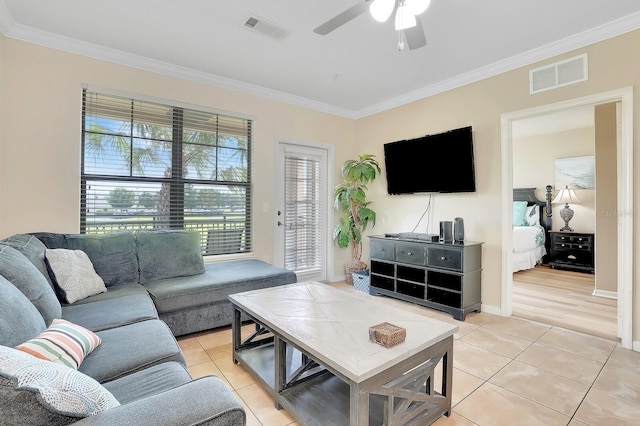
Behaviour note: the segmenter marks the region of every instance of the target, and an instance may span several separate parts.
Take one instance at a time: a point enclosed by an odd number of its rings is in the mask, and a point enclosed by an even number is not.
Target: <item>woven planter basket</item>
[[[346,281],[349,285],[353,286],[353,280],[352,273],[359,271],[366,270],[367,268],[365,263],[364,267],[355,267],[351,265],[345,265],[345,275]]]

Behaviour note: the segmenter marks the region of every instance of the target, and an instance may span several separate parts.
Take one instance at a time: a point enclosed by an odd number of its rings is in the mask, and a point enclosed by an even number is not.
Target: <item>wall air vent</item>
[[[244,22],[244,27],[257,32],[268,37],[278,40],[283,40],[287,35],[288,37],[289,32],[273,23],[267,21],[261,18],[255,16],[251,16]]]
[[[541,92],[576,83],[588,80],[588,67],[587,54],[583,54],[578,56],[530,70],[529,74],[530,94]]]

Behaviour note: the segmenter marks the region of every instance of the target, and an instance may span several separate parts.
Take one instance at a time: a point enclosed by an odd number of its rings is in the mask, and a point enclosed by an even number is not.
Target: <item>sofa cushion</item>
[[[51,287],[54,288],[53,283],[49,276],[45,260],[45,252],[47,247],[39,239],[32,235],[26,234],[17,234],[0,241],[0,244],[8,245],[19,251],[32,262],[32,263],[45,278]]]
[[[103,298],[95,300],[91,303],[78,303],[71,305],[63,305],[62,310],[62,318],[66,319],[94,331],[99,331],[130,324],[151,319],[158,319],[158,315],[154,305],[146,290],[144,294],[138,293],[133,293],[123,297],[117,296],[109,299]],[[113,286],[108,288],[107,292],[96,296],[92,296],[82,301],[105,295],[109,293],[117,293],[116,289],[123,286]],[[142,286],[136,285],[129,286],[136,286],[142,288]]]
[[[8,424],[55,425],[63,425],[85,417],[97,414],[120,405],[113,395],[93,379],[61,364],[41,360],[22,352],[0,345],[0,412],[2,412],[2,422]]]
[[[139,284],[131,283],[133,284],[116,285],[108,287],[106,292],[91,296],[76,302],[72,305],[62,303],[63,308],[71,306],[77,306],[83,304],[97,302],[95,301],[108,300],[118,298],[128,297],[132,295],[146,295],[148,298],[148,292],[145,287]]]
[[[229,261],[217,263],[212,263],[205,265],[205,273],[200,275],[162,280],[144,284],[152,297],[159,313],[176,311],[227,300],[228,296],[235,293],[297,282],[295,273],[256,259],[247,260]]]
[[[85,252],[92,261],[94,269],[103,280],[107,287],[138,282],[138,262],[136,254],[136,242],[134,234],[130,232],[119,232],[99,235],[91,234],[66,234],[67,249],[81,250]]]
[[[0,345],[13,347],[30,339],[43,331],[46,327],[43,317],[26,296],[4,277],[0,275],[0,316]]]
[[[107,291],[103,280],[95,271],[91,261],[85,252],[81,250],[53,249],[47,249],[45,256],[47,264],[55,283],[60,298],[67,303],[72,303],[90,296]]]
[[[83,327],[65,320],[59,319],[55,319],[47,329],[35,337],[15,347],[16,348],[37,358],[62,364],[74,369],[78,368],[86,356],[94,350],[101,342],[100,338],[93,332]]]
[[[164,392],[189,382],[192,380],[190,375],[184,366],[175,362],[165,362],[125,376],[115,380],[103,384],[103,386],[112,393],[121,404],[125,404]]]
[[[28,259],[22,253],[10,246],[4,245],[0,245],[0,274],[8,280],[24,294],[38,310],[48,325],[53,319],[61,317],[61,306],[54,292],[46,279]]]
[[[102,339],[102,344],[87,357],[78,370],[92,377],[101,383],[113,380],[136,371],[164,362],[175,361],[184,365],[185,361],[182,353],[173,335],[165,323],[159,320],[148,320],[116,328],[100,331],[96,333]]]
[[[29,233],[39,239],[47,248],[52,248],[54,249],[59,248],[68,249],[68,245],[66,239],[66,234],[49,232],[37,232],[33,233]]]
[[[204,265],[200,243],[200,233],[196,231],[174,230],[161,230],[159,231],[137,231],[137,236],[139,271],[139,282],[143,284],[158,280],[170,278],[196,275],[204,273]]]

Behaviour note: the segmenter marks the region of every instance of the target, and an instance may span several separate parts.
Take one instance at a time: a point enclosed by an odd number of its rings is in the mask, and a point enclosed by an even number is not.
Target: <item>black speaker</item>
[[[452,222],[450,221],[440,221],[440,227],[439,242],[444,243],[452,243],[453,241],[452,228]]]
[[[454,227],[453,234],[454,242],[457,243],[463,243],[464,241],[464,223],[462,218],[458,217],[454,219]]]

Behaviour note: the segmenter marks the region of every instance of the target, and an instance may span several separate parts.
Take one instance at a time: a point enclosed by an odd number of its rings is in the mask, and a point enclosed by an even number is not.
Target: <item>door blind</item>
[[[316,270],[320,269],[322,260],[321,251],[322,244],[321,225],[320,159],[299,156],[285,155],[284,163],[285,167],[285,209],[284,213],[285,235],[284,241],[285,259],[285,268],[298,272]]]

